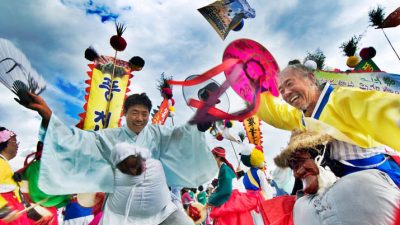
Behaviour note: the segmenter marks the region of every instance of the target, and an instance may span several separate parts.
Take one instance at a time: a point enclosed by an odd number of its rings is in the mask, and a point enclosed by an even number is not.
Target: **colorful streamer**
[[[164,98],[157,113],[153,116],[152,120],[152,124],[158,124],[163,125],[168,117],[169,113],[170,113],[170,109],[168,101],[168,99]]]
[[[377,27],[379,28],[388,28],[395,27],[399,25],[400,25],[400,7],[397,8],[397,9],[387,16],[385,20]]]
[[[261,125],[259,118],[255,115],[248,118],[243,121],[243,125],[245,129],[247,138],[248,138],[249,142],[249,143],[253,144],[262,148],[262,132],[261,134],[260,123]]]

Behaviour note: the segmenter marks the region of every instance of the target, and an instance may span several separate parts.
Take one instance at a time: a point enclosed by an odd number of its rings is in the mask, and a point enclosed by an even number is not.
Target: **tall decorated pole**
[[[375,26],[377,30],[378,29],[381,29],[384,35],[395,54],[400,61],[400,59],[399,55],[393,46],[390,40],[386,34],[384,30],[384,28],[388,28],[395,27],[399,25],[400,25],[400,7],[398,8],[394,11],[385,19],[384,18],[384,10],[379,5],[376,9],[372,9],[369,13],[369,20],[371,24],[371,26]]]
[[[78,115],[82,118],[76,127],[86,130],[98,130],[106,128],[113,128],[121,126],[121,117],[123,113],[123,105],[126,95],[129,91],[130,80],[133,76],[132,72],[141,70],[144,65],[144,60],[138,56],[134,56],[128,61],[121,60],[116,58],[118,51],[123,51],[127,45],[126,41],[122,37],[122,33],[126,30],[123,25],[116,23],[117,35],[112,36],[110,40],[110,44],[116,51],[113,57],[100,55],[90,46],[85,52],[85,58],[94,63],[88,65],[91,71],[87,72],[89,78],[84,82],[89,85],[86,89],[84,109],[86,111]]]

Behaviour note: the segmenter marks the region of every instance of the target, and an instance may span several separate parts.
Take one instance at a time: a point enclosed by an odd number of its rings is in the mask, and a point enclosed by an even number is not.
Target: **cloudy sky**
[[[273,54],[282,70],[291,59],[303,59],[307,52],[311,52],[319,48],[326,54],[326,66],[347,70],[346,59],[340,51],[339,46],[354,35],[364,34],[359,47],[373,46],[378,50],[374,61],[383,71],[400,74],[400,64],[381,31],[369,27],[368,11],[379,4],[384,7],[387,15],[400,5],[397,0],[366,0],[362,1],[334,0],[317,1],[305,0],[285,0],[275,1],[247,0],[256,11],[256,18],[245,20],[244,28],[238,32],[231,32],[224,42],[196,9],[213,2],[204,0],[191,1],[185,0],[145,0],[141,1],[125,0],[34,0],[2,0],[0,4],[0,38],[5,38],[10,40],[25,53],[35,69],[47,80],[48,89],[42,94],[54,112],[68,125],[74,126],[78,121],[78,113],[83,112],[85,80],[89,62],[84,57],[83,53],[88,46],[93,45],[101,54],[113,56],[114,52],[109,43],[109,38],[116,33],[112,19],[127,24],[127,29],[123,36],[128,42],[127,50],[119,54],[119,58],[127,60],[136,55],[140,56],[147,61],[143,70],[134,74],[130,88],[133,93],[147,92],[155,105],[161,103],[161,97],[156,87],[157,80],[163,72],[177,80],[183,80],[189,75],[201,73],[220,63],[224,49],[232,41],[241,38],[249,38],[261,43]],[[40,119],[37,114],[18,105],[13,99],[12,92],[0,85],[1,105],[0,125],[16,131],[21,142],[21,154],[34,150]],[[267,163],[271,160],[288,141],[288,132],[272,128],[264,123],[262,126]],[[189,119],[193,113],[184,103],[181,88],[174,88],[174,97],[176,101],[176,124],[180,124]],[[400,32],[399,27],[385,30],[397,50],[400,50]],[[235,163],[235,159],[228,141],[219,142],[209,136],[209,146],[224,145],[230,150],[229,157]],[[240,108],[242,100],[231,91],[229,95],[232,109]],[[233,135],[244,128],[237,122],[232,130]],[[221,74],[216,79],[221,82],[225,79]]]

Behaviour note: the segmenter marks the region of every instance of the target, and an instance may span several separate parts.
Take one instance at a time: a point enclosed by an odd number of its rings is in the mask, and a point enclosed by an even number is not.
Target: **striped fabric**
[[[364,148],[351,144],[341,141],[335,140],[331,142],[331,158],[337,160],[347,160],[362,159],[377,155],[377,154],[384,153],[386,152],[384,146],[369,148]]]

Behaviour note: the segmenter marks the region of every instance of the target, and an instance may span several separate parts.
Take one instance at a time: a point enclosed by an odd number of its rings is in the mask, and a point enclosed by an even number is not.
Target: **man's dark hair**
[[[187,192],[188,192],[188,188],[185,187],[181,189],[181,195],[182,195]]]
[[[198,189],[201,193],[204,189],[202,185],[201,184],[198,188]]]
[[[123,109],[125,113],[126,112],[128,111],[129,107],[136,105],[143,105],[148,108],[149,113],[150,112],[152,107],[152,105],[151,101],[146,94],[147,93],[142,93],[140,94],[133,94],[127,97],[124,103]]]

